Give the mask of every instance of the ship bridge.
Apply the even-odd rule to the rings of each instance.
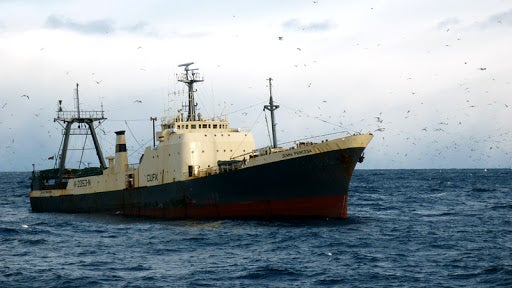
[[[178,81],[182,82],[188,86],[188,100],[186,105],[177,111],[177,115],[161,119],[161,131],[156,132],[155,138],[160,142],[154,147],[147,147],[139,162],[137,175],[147,175],[139,178],[138,183],[143,186],[155,185],[159,181],[154,181],[151,175],[157,175],[155,179],[164,179],[169,182],[184,180],[210,174],[220,170],[219,166],[226,161],[241,161],[254,150],[254,141],[252,133],[236,128],[231,128],[229,121],[225,118],[214,117],[206,120],[200,113],[196,113],[197,104],[194,98],[194,83],[203,81],[196,69],[189,68],[194,63],[187,63],[179,66],[185,68],[185,73],[178,76]]]
[[[241,132],[240,128],[231,128],[228,121],[226,119],[222,120],[214,120],[216,119],[208,120],[204,119],[199,116],[199,120],[195,121],[183,121],[182,115],[178,115],[171,121],[163,121],[161,125],[162,130],[160,134],[167,132],[169,134],[173,133],[180,134],[187,133],[214,132]],[[160,137],[158,134],[158,138],[160,141]]]

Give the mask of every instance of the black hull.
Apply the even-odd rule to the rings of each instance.
[[[33,212],[101,213],[109,213],[138,216],[146,216],[166,218],[234,218],[315,217],[346,218],[347,212],[349,183],[356,164],[365,148],[361,147],[326,152],[299,157],[189,180],[153,186],[87,194],[59,196],[55,197],[30,197]]]

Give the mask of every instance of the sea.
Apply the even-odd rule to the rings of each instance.
[[[29,199],[30,173],[0,172],[0,287],[512,287],[512,169],[386,170],[356,170],[353,176],[349,199],[349,217],[345,220],[322,219],[265,221],[259,220],[214,220],[210,221],[149,219],[111,215],[38,213],[31,212]]]

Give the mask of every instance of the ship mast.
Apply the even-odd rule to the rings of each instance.
[[[189,66],[195,63],[193,61],[188,63],[181,64],[177,67],[184,67],[185,72],[178,76],[178,81],[186,84],[188,89],[188,108],[187,121],[197,121],[198,119],[196,115],[196,108],[197,104],[195,103],[194,94],[195,90],[194,89],[194,83],[205,81],[198,72],[194,72],[199,69],[190,69]]]
[[[279,108],[279,105],[274,105],[272,94],[272,78],[267,79],[269,82],[270,97],[269,101],[269,105],[264,105],[264,110],[267,110],[271,112],[271,122],[272,128],[273,144],[272,148],[277,148],[276,126],[274,111]]]
[[[64,128],[63,135],[63,143],[59,161],[59,171],[58,178],[61,182],[64,175],[65,165],[68,150],[70,135],[91,135],[93,140],[100,167],[103,171],[106,167],[103,156],[95,130],[94,125],[96,121],[100,122],[106,119],[103,110],[99,111],[80,111],[79,102],[78,84],[77,82],[75,92],[75,105],[76,111],[62,111],[62,100],[59,100],[59,106],[57,112],[57,117],[53,119],[58,122]],[[88,126],[89,130],[85,130],[80,127],[82,123]],[[72,128],[73,123],[78,123],[78,128]]]

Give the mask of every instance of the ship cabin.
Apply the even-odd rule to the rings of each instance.
[[[146,148],[138,166],[139,186],[151,185],[153,181],[163,183],[186,180],[220,173],[230,169],[238,169],[247,161],[249,156],[254,151],[254,142],[252,133],[229,127],[229,122],[225,119],[218,119],[206,120],[199,116],[197,121],[184,121],[182,114],[172,118],[164,118],[161,124],[161,131],[156,133],[156,137],[159,142],[155,147]]]
[[[208,121],[203,118],[199,112],[198,117],[198,121],[184,121],[183,114],[180,114],[173,119],[173,121],[167,120],[161,123],[162,131],[169,129],[173,132],[184,131],[182,132],[200,130],[204,131],[208,130],[227,129],[229,128],[229,123],[226,119],[217,121],[214,119]]]

